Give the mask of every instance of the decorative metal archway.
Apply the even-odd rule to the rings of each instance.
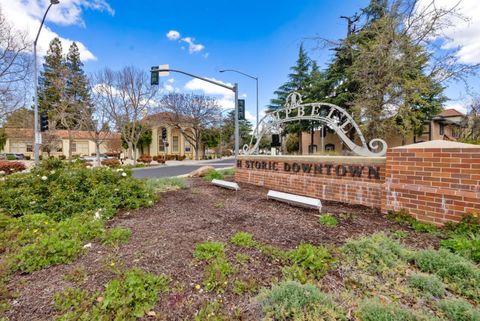
[[[384,156],[388,147],[384,140],[377,138],[370,141],[368,145],[358,126],[351,116],[343,109],[335,105],[328,103],[312,103],[302,104],[302,98],[299,93],[293,92],[287,98],[286,103],[284,108],[267,113],[260,121],[254,132],[255,134],[256,142],[252,147],[254,136],[249,144],[244,145],[243,149],[243,153],[248,155],[256,153],[262,137],[269,131],[279,131],[282,124],[288,122],[304,120],[310,120],[319,122],[325,125],[336,133],[340,138],[356,155],[363,156]],[[349,138],[352,132],[359,137],[362,145],[358,145]]]

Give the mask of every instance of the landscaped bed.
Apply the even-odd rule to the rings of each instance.
[[[266,199],[266,189],[241,184],[242,191],[237,192],[214,187],[204,179],[198,178],[183,182],[179,179],[147,183],[148,188],[162,191],[159,201],[149,208],[123,211],[105,223],[106,232],[99,236],[83,242],[89,246],[72,263],[55,265],[29,271],[15,271],[7,278],[6,288],[10,290],[9,307],[5,314],[6,320],[129,320],[133,319],[186,320],[480,320],[480,315],[475,307],[480,299],[480,270],[474,262],[443,249],[437,251],[445,233],[397,214],[389,218],[372,209],[324,201],[322,216],[316,211],[295,207]],[[171,186],[184,187],[173,191]]]

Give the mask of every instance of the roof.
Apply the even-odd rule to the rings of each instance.
[[[33,139],[34,135],[32,134],[34,133],[33,129],[27,128],[5,128],[5,131],[8,138],[29,138]],[[71,131],[73,139],[79,139],[92,140],[92,137],[94,137],[94,132],[84,131]],[[53,131],[48,131],[48,133],[53,134],[62,139],[69,139],[69,134],[68,130],[57,130]],[[119,133],[115,133],[111,132],[107,133],[103,132],[100,137],[107,140],[112,139],[120,139],[121,135]]]
[[[436,116],[447,117],[452,117],[465,116],[464,114],[455,109],[451,108],[450,109],[446,109],[444,110]]]
[[[149,122],[162,123],[162,122],[166,123],[170,123],[174,122],[179,118],[184,122],[188,123],[189,119],[191,121],[190,117],[178,115],[178,117],[175,113],[169,112],[160,112],[158,113],[146,116],[143,120],[145,122]]]
[[[433,140],[431,141],[424,142],[422,143],[418,143],[407,145],[395,147],[393,149],[417,148],[421,149],[424,148],[440,148],[444,149],[449,148],[476,148],[480,149],[480,145],[469,144],[452,141],[446,140]]]

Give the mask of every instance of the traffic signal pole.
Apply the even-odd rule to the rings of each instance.
[[[202,77],[186,72],[179,70],[167,68],[151,67],[151,85],[158,85],[159,83],[158,79],[155,74],[173,72],[179,73],[208,82],[221,87],[225,88],[234,92],[235,100],[235,158],[237,158],[239,154],[239,131],[238,108],[238,85],[236,82],[233,87],[228,85]]]

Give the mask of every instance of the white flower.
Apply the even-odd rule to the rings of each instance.
[[[40,178],[44,181],[45,181],[49,178],[47,176],[43,176]]]
[[[31,200],[30,205],[32,205],[36,204],[36,201],[32,201]]]
[[[123,177],[126,177],[127,175],[124,171],[122,174]]]
[[[92,246],[92,244],[90,243],[88,243],[84,245],[83,248],[91,248]]]
[[[85,167],[88,169],[90,169],[93,168],[89,165]]]
[[[119,168],[115,171],[119,172],[123,172],[123,169],[121,168]]]
[[[148,203],[150,205],[154,204],[152,203],[154,202],[150,200]]]
[[[96,219],[100,219],[101,218],[101,214],[98,210],[97,212],[95,212],[94,218]]]
[[[115,188],[114,191],[118,192],[120,190],[117,188]]]
[[[6,172],[4,171],[0,171],[0,176],[2,176],[6,174]]]
[[[51,170],[50,173],[50,174],[54,175],[52,174],[55,174],[55,170]]]

